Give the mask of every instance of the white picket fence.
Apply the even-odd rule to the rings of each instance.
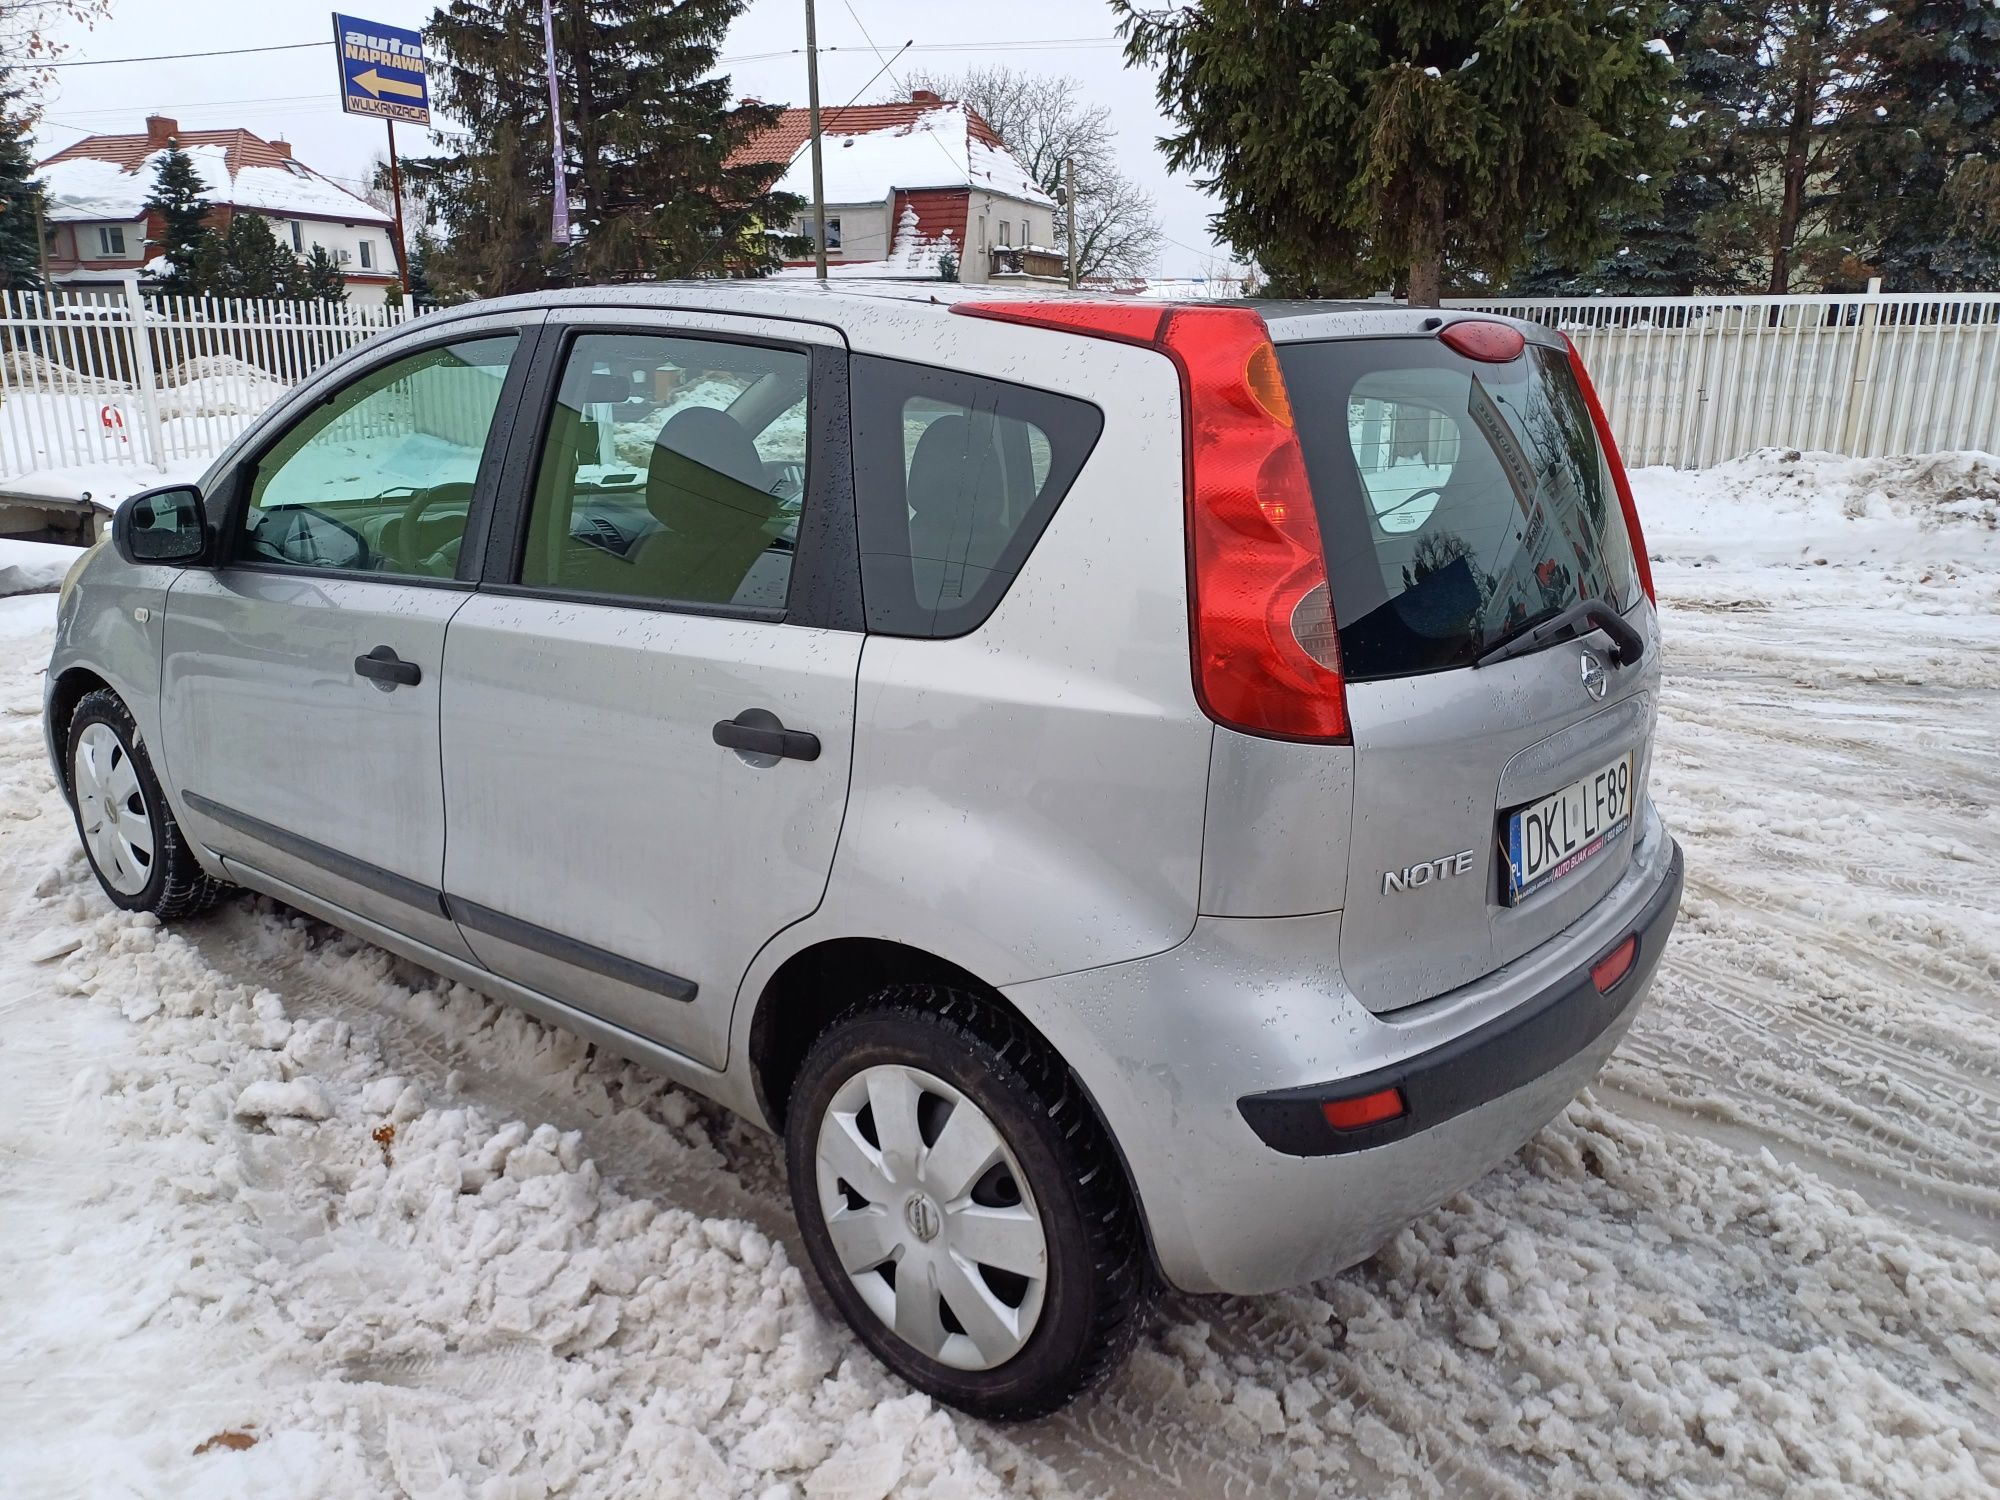
[[[129,287],[124,294],[0,292],[0,489],[8,480],[41,470],[106,463],[164,465],[211,457],[292,386],[353,345],[412,316],[405,309],[344,307],[328,303],[144,296]]]
[[[1586,360],[1628,464],[1704,468],[1764,447],[1819,448],[1859,457],[1965,448],[2000,451],[2000,294],[1882,294],[1878,282],[1856,294],[1696,298],[1454,299],[1452,307],[1481,308],[1550,325],[1567,333]]]
[[[1587,359],[1628,463],[1704,468],[1765,446],[1829,449],[1858,456],[1965,448],[2000,451],[2000,294],[1883,294],[1875,284],[1866,293],[1775,297],[1528,299],[1459,299],[1453,307],[1484,308],[1561,328]],[[0,293],[0,483],[39,470],[105,462],[155,465],[212,456],[287,389],[354,344],[412,315],[399,309],[143,296],[132,290],[121,298]]]

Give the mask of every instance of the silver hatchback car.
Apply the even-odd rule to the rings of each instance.
[[[438,312],[357,349],[292,392],[191,485],[134,496],[66,585],[47,689],[48,744],[103,890],[117,906],[184,918],[236,885],[268,894],[642,1062],[783,1135],[805,1249],[858,1336],[911,1383],[967,1411],[1008,1418],[1051,1410],[1116,1366],[1155,1278],[1190,1292],[1262,1293],[1338,1273],[1518,1147],[1595,1075],[1644,996],[1680,903],[1681,855],[1646,796],[1661,660],[1649,568],[1625,475],[1582,365],[1561,336],[1531,325],[1378,304],[1175,304],[934,288],[716,283],[547,294]]]

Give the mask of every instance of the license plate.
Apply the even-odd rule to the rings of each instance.
[[[1508,815],[1503,842],[1508,863],[1507,902],[1514,905],[1545,887],[1567,877],[1625,834],[1630,822],[1634,792],[1632,755],[1627,753],[1598,771]]]

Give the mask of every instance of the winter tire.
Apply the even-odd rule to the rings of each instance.
[[[1149,1273],[1135,1211],[1111,1143],[1065,1064],[1015,1021],[975,995],[932,985],[889,988],[841,1017],[815,1041],[804,1062],[787,1110],[788,1167],[795,1210],[815,1272],[858,1335],[882,1361],[918,1389],[976,1416],[1014,1420],[1046,1414],[1101,1381],[1121,1362],[1137,1330]]]
[[[85,853],[107,897],[121,909],[150,912],[166,922],[212,908],[227,887],[200,867],[172,815],[128,709],[114,693],[100,689],[81,698],[70,723],[66,749],[67,790]]]

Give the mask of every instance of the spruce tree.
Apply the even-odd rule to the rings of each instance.
[[[1158,10],[1141,0],[1114,0],[1131,64],[1159,66],[1158,99],[1177,129],[1162,141],[1169,167],[1194,169],[1223,206],[1211,222],[1240,258],[1253,258],[1283,292],[1365,293],[1394,285],[1416,303],[1437,303],[1449,264],[1461,277],[1495,278],[1518,266],[1536,235],[1558,261],[1583,262],[1609,248],[1607,216],[1654,202],[1658,189],[1645,180],[1672,162],[1667,103],[1674,65],[1654,46],[1653,6],[1617,0],[1534,0],[1473,6],[1458,0],[1375,0],[1303,5],[1274,0],[1207,0],[1195,9]]]
[[[43,186],[33,177],[33,160],[27,145],[29,122],[21,108],[21,92],[11,84],[7,71],[0,67],[0,291],[38,289],[41,285],[41,247],[37,213]]]
[[[1882,80],[1881,102],[1870,110],[1856,145],[1833,178],[1835,228],[1852,253],[1848,280],[1878,273],[1891,291],[1991,289],[2000,282],[2000,228],[1978,210],[1981,184],[2000,160],[2000,9],[1984,0],[1886,0],[1868,30],[1868,46],[1874,73]]]
[[[280,300],[296,299],[306,294],[306,270],[290,250],[281,245],[265,217],[253,212],[239,211],[233,214],[223,234],[206,230],[196,256],[198,288],[209,295]]]
[[[762,228],[791,221],[801,206],[796,196],[769,192],[770,167],[725,165],[736,146],[777,120],[777,106],[731,103],[731,80],[713,72],[719,42],[745,0],[556,0],[554,28],[574,240],[566,247],[549,243],[553,178],[540,4],[535,0],[449,0],[425,28],[437,106],[469,128],[460,150],[408,163],[412,178],[449,236],[431,270],[441,279],[487,296],[556,284],[710,274],[757,274],[775,267],[779,257]]]
[[[168,264],[159,279],[159,289],[166,294],[183,295],[197,293],[196,262],[211,204],[205,195],[206,185],[189,156],[176,144],[171,144],[156,165],[153,190],[144,204],[149,213],[159,215],[162,229],[153,249]]]
[[[408,268],[409,296],[413,308],[423,308],[436,305],[437,299],[431,280],[431,265],[438,247],[438,240],[427,228],[419,227],[413,235]]]
[[[1658,205],[1609,217],[1614,236],[1609,253],[1581,268],[1554,260],[1539,235],[1528,267],[1508,283],[1512,293],[1534,296],[1735,294],[1759,289],[1768,273],[1739,115],[1743,91],[1758,68],[1756,27],[1743,25],[1736,0],[1674,0],[1661,17],[1660,36],[1677,62],[1679,75],[1670,94],[1670,142],[1676,154],[1672,165],[1657,176]]]
[[[316,243],[303,264],[301,293],[306,299],[344,305],[348,299],[345,276],[322,246]]]

